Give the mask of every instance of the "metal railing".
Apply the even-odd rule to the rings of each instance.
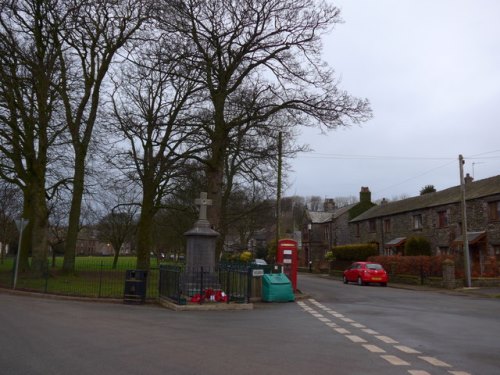
[[[176,304],[197,303],[201,304],[209,302],[224,303],[236,302],[237,303],[248,303],[252,295],[256,288],[256,279],[253,275],[253,270],[257,269],[261,269],[263,273],[272,273],[273,268],[270,266],[259,266],[237,263],[220,263],[213,269],[207,269],[202,267],[194,269],[189,269],[179,266],[161,265],[159,271],[159,297],[168,299]]]

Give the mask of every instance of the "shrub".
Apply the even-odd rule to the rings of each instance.
[[[406,241],[405,246],[405,255],[410,256],[418,256],[422,255],[429,256],[431,255],[431,246],[430,241],[423,237],[419,237],[415,236],[416,237],[411,237]]]
[[[368,244],[357,244],[337,246],[332,249],[332,253],[333,257],[337,260],[354,262],[355,261],[365,261],[368,257],[378,255],[379,253],[378,249],[376,244],[366,243]]]
[[[249,262],[252,258],[253,257],[251,252],[247,251],[243,251],[240,255],[240,261],[245,262]]]
[[[450,255],[428,256],[401,256],[397,255],[395,256],[374,256],[369,258],[368,261],[369,261],[381,264],[385,270],[392,274],[420,276],[422,273],[427,276],[431,276],[442,277],[442,263],[447,259],[454,259],[454,257]]]
[[[325,255],[325,260],[330,261],[334,261],[335,259],[335,257],[332,251],[328,251]]]

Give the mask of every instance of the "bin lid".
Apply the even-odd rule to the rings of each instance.
[[[267,274],[263,275],[263,282],[265,282],[269,284],[290,284],[290,281],[286,275],[282,273],[279,273],[275,274]]]

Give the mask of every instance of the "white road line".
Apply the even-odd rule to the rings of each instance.
[[[362,324],[358,323],[351,319],[344,316],[344,315],[332,310],[313,299],[309,299],[310,302],[320,308],[325,312],[347,323],[351,323],[352,327],[359,328],[364,332],[371,335],[375,335],[376,338],[387,344],[397,344],[399,342],[387,336],[379,335],[378,332],[368,328]],[[338,325],[322,315],[302,301],[299,301],[298,304],[302,309],[326,324],[340,334],[344,335],[350,340],[355,343],[366,343],[367,341],[361,337],[356,335],[350,335],[350,331],[344,328],[339,327]],[[396,366],[410,366],[410,363],[394,355],[381,355],[381,358]],[[423,356],[417,357],[437,367],[453,367],[450,365],[433,357]],[[409,347],[402,345],[394,345],[395,348],[406,354],[421,354],[421,352]],[[385,350],[375,345],[367,344],[362,344],[364,348],[373,353],[385,353]],[[408,370],[409,375],[430,375],[428,372],[421,370]],[[461,371],[447,371],[452,375],[471,375],[470,373]]]
[[[363,344],[363,348],[364,347],[368,350],[373,353],[385,353],[385,350],[375,345],[369,344]]]
[[[403,352],[409,354],[420,354],[422,353],[412,348],[406,346],[400,345],[395,345],[394,347]]]
[[[390,363],[396,366],[410,366],[410,363],[407,362],[403,360],[396,356],[392,355],[381,355],[381,357]]]
[[[345,322],[351,323],[355,322],[355,321],[349,318],[346,318],[344,317],[340,319]]]
[[[335,330],[336,331],[341,334],[350,334],[350,331],[347,330],[343,328],[334,328]]]
[[[385,336],[375,336],[376,338],[385,343],[390,344],[397,344],[398,342],[389,337]]]
[[[452,366],[448,364],[433,357],[421,356],[419,356],[419,358],[437,367],[452,367]]]
[[[366,340],[358,336],[354,335],[346,335],[347,338],[356,343],[365,343],[366,341]]]

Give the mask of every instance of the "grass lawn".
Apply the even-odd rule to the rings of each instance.
[[[75,262],[75,273],[70,275],[61,272],[63,257],[56,257],[54,267],[52,267],[52,259],[49,260],[50,266],[45,276],[37,277],[30,273],[19,273],[16,288],[54,294],[70,295],[88,297],[123,298],[126,270],[136,268],[136,257],[122,257],[118,259],[117,269],[112,269],[113,257],[76,257]],[[156,262],[152,260],[151,268],[147,276],[147,298],[158,298],[158,283],[159,273]],[[11,287],[12,283],[13,258],[8,258],[0,266],[0,286]]]

